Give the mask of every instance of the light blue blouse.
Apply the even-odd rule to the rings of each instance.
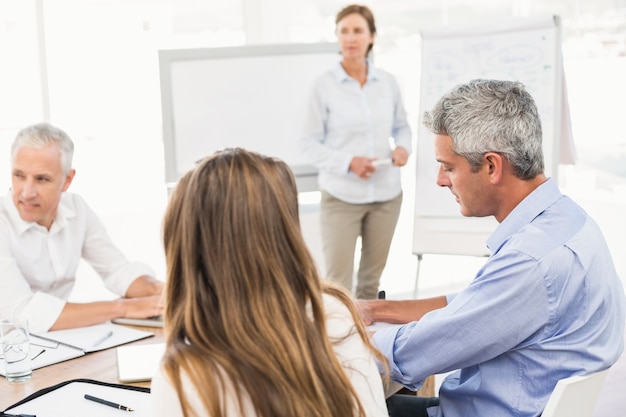
[[[378,331],[374,337],[375,343],[390,360],[393,380],[416,390],[428,375],[457,370],[447,376],[440,388],[440,409],[429,409],[433,416],[457,417],[464,416],[535,416],[540,414],[557,381],[561,378],[605,369],[616,361],[623,350],[625,305],[624,289],[615,269],[608,247],[596,223],[574,202],[560,192],[551,178],[521,202],[498,227],[488,240],[491,256],[467,288],[456,295],[448,297],[448,306],[424,316],[420,321]]]
[[[299,147],[309,161],[319,169],[318,183],[321,189],[346,202],[357,204],[388,201],[398,196],[401,192],[400,168],[388,165],[380,165],[375,173],[366,181],[348,170],[352,157],[359,156],[383,159],[391,157],[390,139],[394,140],[395,146],[403,146],[410,154],[412,149],[412,136],[396,79],[393,75],[383,70],[375,68],[369,63],[367,81],[362,87],[358,82],[349,76],[339,62],[333,68],[321,76],[316,82],[303,136],[299,141]]]

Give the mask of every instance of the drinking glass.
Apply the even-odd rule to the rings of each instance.
[[[32,369],[31,360],[29,356],[30,348],[28,325],[26,319],[5,319],[0,321],[0,342],[1,352],[3,359],[5,375],[9,382],[18,382],[27,380],[32,377]]]

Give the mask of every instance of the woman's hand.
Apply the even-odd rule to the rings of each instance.
[[[376,167],[372,164],[373,158],[359,157],[353,157],[349,167],[350,171],[354,172],[358,176],[364,179],[368,179],[376,171]]]
[[[394,167],[395,166],[401,167],[405,165],[407,163],[409,155],[406,149],[400,146],[399,146],[394,149],[394,150],[392,154],[392,159]]]

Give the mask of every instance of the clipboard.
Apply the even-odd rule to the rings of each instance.
[[[104,405],[84,399],[84,395],[87,394],[131,407],[133,417],[152,417],[154,412],[149,388],[113,384],[89,379],[76,379],[66,381],[56,385],[42,389],[32,394],[7,408],[3,413],[16,414],[35,415],[39,417],[56,417],[68,414],[69,409],[73,415],[96,417],[119,417],[121,412],[119,409]]]

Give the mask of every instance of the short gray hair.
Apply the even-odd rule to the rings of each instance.
[[[72,167],[72,161],[74,150],[74,146],[73,142],[67,133],[61,129],[46,122],[42,122],[24,128],[18,132],[11,148],[11,157],[12,163],[18,151],[23,147],[30,147],[39,149],[52,143],[56,144],[59,148],[61,165],[64,175],[68,174]]]
[[[457,86],[447,93],[436,103],[431,111],[424,113],[423,123],[434,134],[446,135],[452,137],[452,150],[467,160],[474,170],[478,170],[482,163],[482,156],[488,152],[496,152],[507,158],[513,166],[515,177],[526,180],[531,179],[542,173],[544,168],[541,121],[534,101],[521,82],[477,79]]]

